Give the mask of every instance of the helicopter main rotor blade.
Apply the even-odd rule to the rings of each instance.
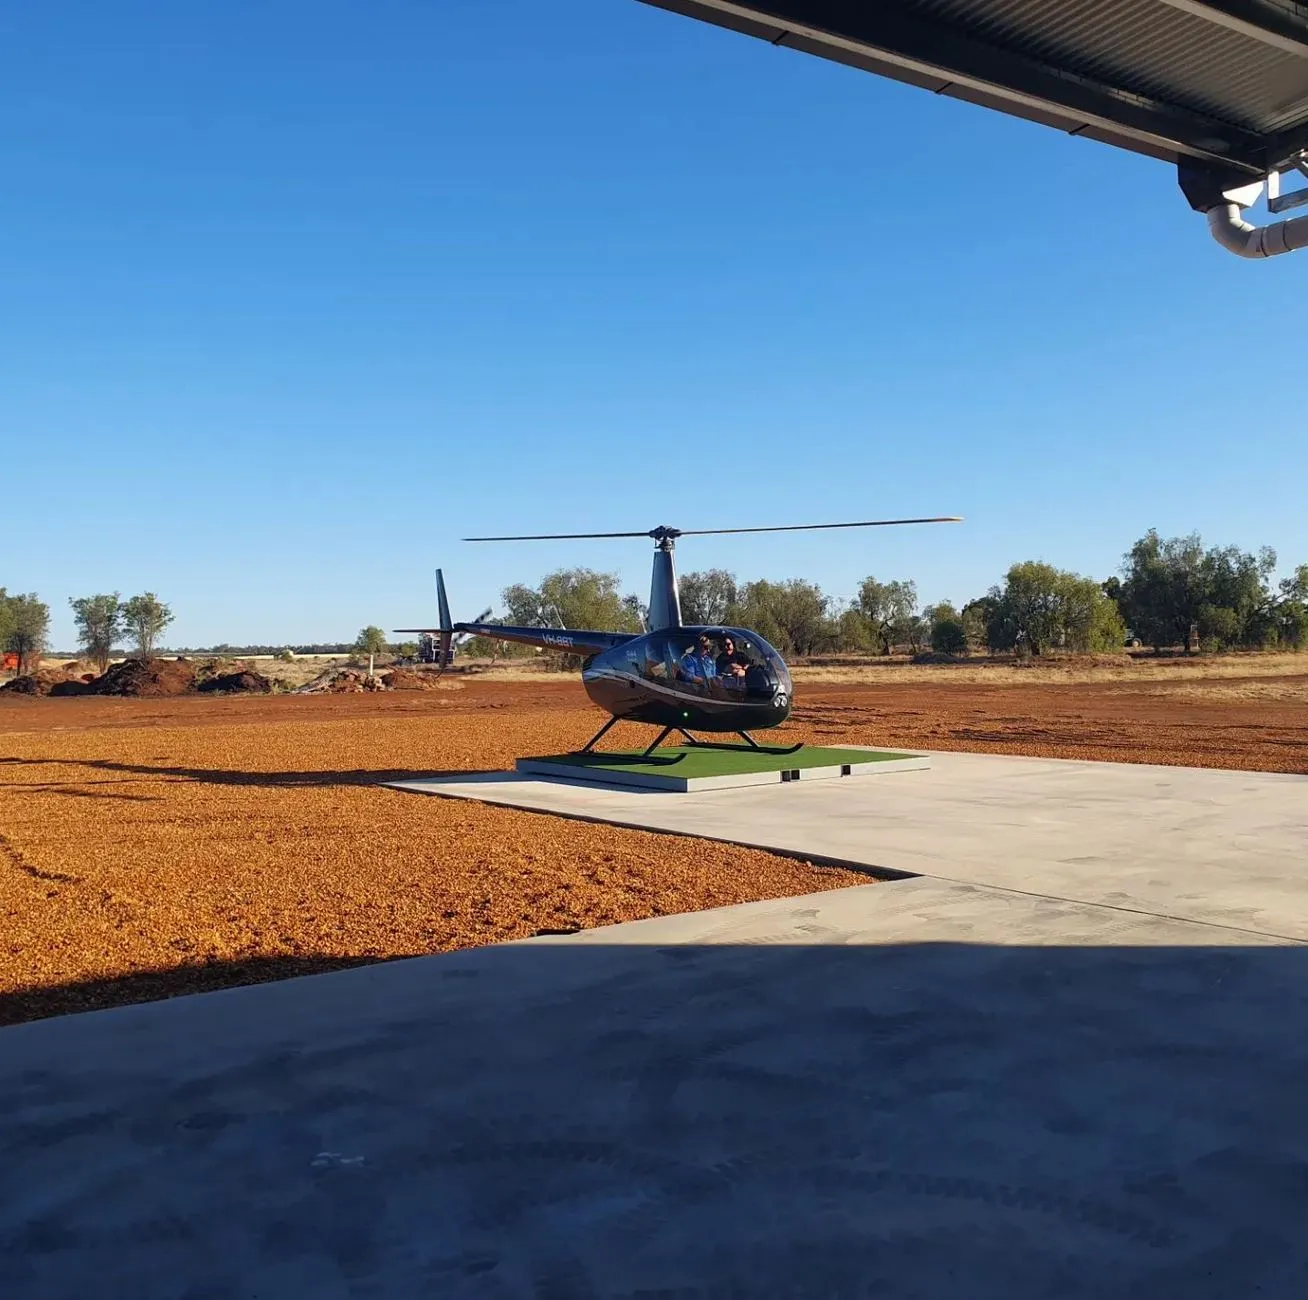
[[[680,536],[733,534],[790,531],[796,531],[885,526],[955,522],[963,522],[962,517],[949,516],[942,517],[878,520],[840,523],[712,529],[694,530],[680,530]]]
[[[708,529],[687,529],[663,528],[645,531],[480,537],[464,538],[464,542],[483,542],[537,540],[611,539],[668,536],[674,537],[704,535],[720,535],[788,531],[799,531],[957,522],[964,522],[961,516],[896,519],[798,525]]]
[[[483,542],[533,540],[612,539],[617,538],[645,538],[650,536],[648,529],[643,531],[570,534],[511,536],[480,537],[462,538],[463,542]]]

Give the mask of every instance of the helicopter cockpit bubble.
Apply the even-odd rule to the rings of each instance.
[[[738,698],[745,702],[771,700],[779,690],[791,694],[790,676],[779,654],[756,634],[738,628],[684,627],[642,638],[643,667],[639,674],[647,680],[664,681],[684,692],[717,697]]]

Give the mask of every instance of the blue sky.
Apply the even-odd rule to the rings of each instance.
[[[1214,245],[1166,166],[731,34],[627,0],[233,1],[220,5],[68,2],[11,7],[0,57],[0,415],[4,516],[0,585],[39,592],[53,607],[55,644],[72,643],[69,595],[153,589],[174,606],[173,644],[350,638],[363,623],[404,627],[432,616],[431,569],[444,565],[457,616],[472,617],[506,585],[570,564],[612,569],[644,594],[650,566],[645,542],[469,547],[465,534],[726,526],[945,513],[967,516],[961,527],[683,541],[681,568],[724,566],[743,576],[808,577],[845,596],[867,575],[915,578],[923,601],[980,595],[1012,561],[1034,557],[1104,577],[1147,527],[1279,550],[1283,570],[1308,559],[1302,421],[1285,402],[1305,371],[1291,311],[1308,287],[1308,255],[1248,265]]]

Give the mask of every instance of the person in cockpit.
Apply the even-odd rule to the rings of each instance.
[[[734,639],[729,633],[723,636],[723,649],[716,659],[716,675],[731,686],[743,687],[746,673],[750,665],[750,660],[744,653],[737,649]]]
[[[711,681],[717,678],[717,667],[713,652],[713,644],[707,635],[701,634],[695,643],[688,647],[678,663],[680,674],[683,680],[698,687],[706,689]]]

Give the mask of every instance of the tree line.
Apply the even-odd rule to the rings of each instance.
[[[1195,651],[1308,648],[1308,563],[1274,586],[1277,557],[1271,548],[1206,547],[1198,535],[1164,538],[1152,529],[1126,551],[1117,574],[1101,581],[1031,559],[1014,564],[986,593],[959,604],[943,601],[920,609],[915,582],[866,577],[853,598],[834,598],[806,579],[740,581],[722,568],[686,573],[679,582],[684,623],[739,626],[754,630],[786,654],[932,652],[951,655],[980,652],[1044,655],[1054,651],[1109,651],[1130,643]],[[640,632],[648,614],[637,595],[622,593],[618,575],[580,568],[551,573],[536,587],[516,583],[502,592],[506,623]],[[174,621],[171,608],[150,591],[124,600],[117,592],[69,599],[82,652],[103,672],[116,646],[126,642],[141,659],[153,656],[163,631]],[[10,595],[0,587],[0,649],[15,658],[19,672],[31,672],[47,647],[51,612],[35,593]],[[297,653],[383,653],[387,647],[382,629],[369,626],[355,642],[290,647]],[[463,653],[476,657],[533,653],[483,636],[468,641]],[[219,647],[213,653],[287,653],[287,647]],[[416,653],[416,645],[404,644],[398,653]]]
[[[173,620],[172,610],[153,593],[147,592],[123,600],[118,592],[70,599],[80,647],[100,672],[106,670],[115,645],[128,642],[142,660],[152,657],[162,632]],[[14,656],[19,674],[34,671],[48,647],[50,610],[34,593],[10,596],[0,587],[0,647]]]
[[[1125,553],[1118,574],[1103,580],[1070,572],[1036,559],[1016,563],[984,594],[958,604],[946,601],[920,608],[914,581],[865,578],[852,599],[835,598],[807,579],[741,581],[722,568],[691,572],[679,579],[683,623],[741,627],[755,630],[784,654],[933,652],[950,655],[980,652],[1041,656],[1057,651],[1092,652],[1120,650],[1129,644],[1210,652],[1237,649],[1303,649],[1308,646],[1308,563],[1273,588],[1276,555],[1269,547],[1252,554],[1234,546],[1206,548],[1198,535],[1165,539],[1152,529]],[[536,587],[516,583],[502,593],[507,623],[640,632],[647,614],[638,597],[621,593],[619,575],[580,568],[552,572]],[[487,638],[473,638],[465,652],[475,657],[532,652]]]

